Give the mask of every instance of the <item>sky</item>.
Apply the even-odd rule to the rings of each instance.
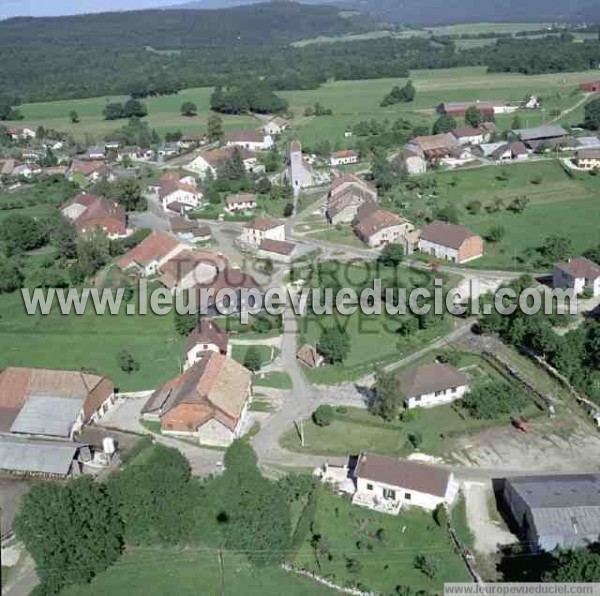
[[[147,8],[158,8],[170,5],[181,4],[186,0],[0,0],[0,19],[18,16],[52,16],[96,12],[101,12],[121,10],[131,10]]]

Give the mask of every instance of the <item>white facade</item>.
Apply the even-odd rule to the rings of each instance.
[[[427,408],[447,404],[462,398],[469,388],[468,385],[463,385],[457,387],[441,390],[431,393],[415,396],[407,397],[406,402],[406,406],[409,408],[422,407]]]
[[[356,164],[359,162],[358,154],[353,153],[351,154],[338,155],[334,154],[332,155],[330,161],[330,165],[333,166],[345,165]]]
[[[369,247],[374,248],[393,243],[403,243],[405,235],[414,229],[414,225],[407,221],[397,225],[387,227],[374,233],[368,237],[367,242]]]
[[[484,132],[483,133],[475,134],[467,136],[461,136],[456,138],[457,142],[461,145],[479,145],[484,142],[485,138]]]
[[[280,120],[272,120],[266,123],[264,128],[265,132],[269,135],[279,135],[287,129],[287,122]]]
[[[184,371],[191,367],[194,364],[200,361],[203,356],[206,352],[211,352],[220,353],[220,348],[214,343],[208,342],[210,343],[200,343],[191,348],[187,353],[184,365]],[[228,344],[227,351],[227,355],[231,357],[232,348],[231,344]]]
[[[242,244],[252,245],[258,247],[264,239],[269,239],[274,240],[285,241],[285,226],[283,223],[272,228],[265,230],[259,229],[252,227],[246,227],[242,228],[242,234],[240,240]]]
[[[435,510],[438,505],[443,504],[451,505],[457,497],[459,486],[451,473],[447,486],[446,493],[442,496],[421,492],[398,485],[388,484],[382,482],[360,477],[356,479],[357,490],[353,498],[353,503],[375,509],[386,510],[395,514],[403,507],[416,506],[431,511]]]
[[[270,134],[265,134],[261,141],[245,140],[241,139],[237,140],[226,140],[225,145],[228,146],[235,146],[249,150],[254,151],[260,151],[267,150],[273,147],[274,143],[273,139]]]
[[[405,167],[408,174],[413,175],[417,175],[421,174],[426,173],[427,169],[427,165],[426,161],[423,157],[416,155],[411,156],[407,156],[404,161]]]
[[[172,203],[178,202],[188,206],[191,208],[197,208],[201,203],[203,196],[200,191],[191,191],[182,189],[178,189],[165,196],[161,199],[161,203],[164,210]]]
[[[241,211],[247,211],[256,208],[257,204],[256,200],[251,200],[247,199],[249,200],[238,201],[234,203],[226,204],[224,210],[230,213],[235,213]]]
[[[441,260],[445,260],[453,262],[458,262],[458,250],[422,239],[419,239],[419,249],[421,253],[432,255]]]
[[[581,277],[573,277],[561,269],[555,268],[553,276],[553,285],[555,288],[572,289],[578,295],[583,293],[587,289],[591,290],[593,296],[596,297],[600,296],[600,276],[592,280]]]

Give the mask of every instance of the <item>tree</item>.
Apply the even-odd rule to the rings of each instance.
[[[9,256],[38,248],[44,245],[47,240],[45,226],[39,221],[30,216],[16,213],[7,216],[0,224],[0,242],[4,247],[5,253]]]
[[[543,580],[547,582],[567,583],[572,582],[594,583],[600,581],[600,554],[591,551],[586,548],[578,548],[580,549],[558,551],[552,555],[554,559],[550,570],[544,575]]]
[[[84,278],[92,276],[108,262],[110,254],[109,241],[106,235],[100,230],[96,228],[92,233],[79,237],[77,241],[77,267]]]
[[[132,98],[127,101],[123,107],[123,117],[128,118],[140,118],[145,117],[148,113],[148,111],[145,103],[140,101]]]
[[[446,528],[448,524],[448,511],[445,503],[439,503],[435,509],[433,515],[434,519],[438,526],[443,527],[441,528]]]
[[[143,188],[141,182],[133,178],[124,178],[115,182],[113,187],[108,192],[109,196],[116,198],[117,200],[126,211],[144,211],[147,207],[147,201],[143,195]]]
[[[404,257],[404,248],[402,244],[390,243],[385,246],[381,252],[378,260],[386,266],[396,267],[403,261]]]
[[[523,128],[521,119],[520,119],[519,115],[515,115],[512,121],[511,128],[512,130],[516,130],[521,129]]]
[[[294,212],[294,204],[290,202],[289,202],[285,204],[283,211],[283,216],[287,218],[292,216]]]
[[[189,117],[196,116],[198,110],[197,106],[193,102],[187,101],[182,104],[180,109],[182,116]]]
[[[313,420],[316,425],[322,427],[328,426],[332,423],[334,415],[333,408],[329,405],[320,405],[313,413]]]
[[[445,133],[449,133],[457,127],[457,123],[455,119],[445,114],[441,114],[435,122],[433,126],[432,131],[434,135]]]
[[[122,103],[108,103],[104,108],[103,113],[105,120],[114,120],[119,119],[124,117],[124,109]]]
[[[395,377],[392,373],[387,373],[382,369],[376,371],[376,376],[375,393],[370,408],[371,412],[388,421],[397,419],[403,402],[404,397],[401,392],[397,381]]]
[[[600,97],[587,103],[584,107],[584,126],[589,129],[594,130],[600,130]]]
[[[434,579],[437,574],[439,566],[439,558],[434,555],[426,555],[420,554],[415,557],[413,565],[416,569],[420,571],[430,579]]]
[[[506,233],[506,229],[500,225],[495,225],[490,227],[490,228],[485,236],[486,240],[493,243],[497,243],[503,239]]]
[[[471,106],[466,109],[464,119],[465,119],[465,123],[472,127],[477,128],[480,126],[483,121],[482,114],[476,106]]]
[[[459,224],[459,215],[457,207],[454,203],[446,203],[445,205],[439,206],[434,209],[434,217],[439,220],[450,223],[455,224]]]
[[[486,382],[471,388],[464,396],[462,402],[463,406],[473,418],[490,420],[499,418],[505,415],[516,414],[520,412],[527,402],[527,397],[521,390],[502,382]]]
[[[416,91],[410,79],[402,89],[398,86],[393,87],[390,93],[385,96],[381,103],[382,108],[399,103],[410,103],[415,99]]]
[[[256,189],[259,194],[267,195],[271,192],[272,185],[269,179],[265,175],[257,181]]]
[[[275,269],[273,262],[271,258],[266,258],[263,263],[263,272],[268,275],[272,275]]]
[[[253,372],[257,372],[261,368],[262,364],[262,359],[259,351],[255,345],[251,345],[246,352],[243,363],[246,368]]]
[[[248,442],[238,439],[229,447],[224,456],[225,472],[211,487],[219,507],[217,517],[224,535],[226,547],[236,551],[246,552],[251,562],[258,566],[281,563],[291,545],[291,527],[289,506],[279,484],[262,477],[256,465],[256,456]]]
[[[117,506],[124,525],[124,535],[127,542],[134,545],[175,544],[187,539],[191,530],[190,511],[192,507],[190,482],[191,472],[188,460],[176,449],[166,447],[160,444],[154,444],[140,464],[126,467],[109,479],[108,488]]]
[[[346,331],[335,326],[326,329],[322,331],[317,347],[318,352],[330,363],[335,364],[342,363],[347,357],[350,350],[350,342]]]
[[[128,350],[122,349],[118,354],[118,358],[117,356],[119,366],[122,371],[128,374],[138,371],[140,368],[140,364]]]
[[[209,142],[213,143],[221,140],[224,136],[223,123],[222,117],[217,114],[211,114],[207,122],[207,131]]]
[[[21,270],[15,261],[10,259],[0,259],[0,294],[13,292],[23,286],[24,276]]]
[[[198,323],[198,316],[195,314],[181,314],[177,312],[177,309],[174,309],[174,324],[176,332],[180,335],[185,336],[189,335],[194,329]]]
[[[80,121],[80,117],[77,111],[73,110],[69,112],[69,118],[72,123],[79,123]]]
[[[551,265],[559,261],[565,260],[572,256],[574,250],[572,240],[563,236],[554,235],[547,238],[538,250],[543,259],[544,263]]]
[[[77,256],[77,236],[75,227],[72,222],[57,211],[52,214],[45,222],[46,231],[49,239],[56,247],[61,258],[71,259]]]
[[[88,475],[64,485],[54,483],[35,484],[25,496],[15,521],[15,530],[18,538],[22,541],[35,561],[37,573],[47,594],[57,593],[64,585],[89,582],[95,575],[104,570],[117,560],[123,548],[123,528],[117,511],[103,482],[94,482]]]

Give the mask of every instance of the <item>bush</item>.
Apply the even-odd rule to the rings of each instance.
[[[415,568],[420,571],[430,579],[434,579],[437,574],[439,565],[439,560],[437,556],[433,555],[421,555],[416,556],[413,564]]]
[[[329,426],[332,422],[334,417],[334,412],[333,408],[329,405],[322,405],[317,408],[313,414],[313,419],[314,423],[318,426],[323,427]]]

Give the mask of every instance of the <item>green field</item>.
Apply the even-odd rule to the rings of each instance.
[[[600,224],[600,177],[587,174],[576,174],[574,178],[569,177],[557,161],[551,159],[499,167],[484,167],[429,174],[423,178],[436,180],[435,197],[419,197],[414,193],[393,193],[389,206],[405,204],[408,208],[403,210],[409,217],[421,209],[430,209],[438,205],[453,204],[459,209],[459,222],[485,236],[492,226],[501,226],[505,228],[505,237],[498,244],[486,243],[484,258],[472,262],[469,266],[480,268],[523,268],[513,260],[529,247],[538,247],[549,235],[562,235],[571,239],[577,254],[597,244]],[[516,214],[505,209],[517,196],[526,196],[530,201],[522,214]],[[485,205],[492,204],[497,197],[503,201],[504,207],[496,213],[486,213]],[[479,213],[472,215],[465,210],[465,206],[475,200],[481,201],[483,207]]]
[[[312,535],[307,539],[297,556],[297,563],[324,576],[331,577],[337,584],[354,585],[359,584],[364,591],[368,590],[378,594],[394,594],[399,587],[410,588],[412,594],[420,590],[436,593],[442,589],[444,582],[470,581],[470,577],[460,557],[453,548],[447,530],[435,524],[431,513],[416,508],[401,511],[398,516],[375,512],[352,505],[348,499],[322,491],[318,495],[313,534],[321,535],[324,553],[315,555],[315,549],[311,543]],[[437,566],[435,577],[430,579],[413,566],[416,555],[429,555],[436,558]],[[353,571],[348,569],[348,560],[358,561]]]
[[[260,345],[253,345],[239,344],[233,346],[232,353],[233,359],[243,364],[248,350],[252,347],[256,349],[261,358],[262,366],[268,365],[276,357],[278,352],[276,348],[270,346]]]
[[[268,567],[260,570],[253,567],[242,556],[224,552],[221,565],[218,551],[198,548],[182,549],[161,547],[156,549],[134,549],[125,553],[115,565],[95,578],[90,584],[73,586],[60,592],[63,596],[162,596],[169,594],[180,596],[237,596],[242,594],[250,596],[278,596],[283,593],[290,596],[303,596],[307,594],[323,596],[335,593],[317,583],[278,568]]]
[[[552,109],[563,109],[574,104],[577,98],[572,94],[578,83],[597,78],[595,71],[528,76],[511,73],[486,73],[485,67],[463,67],[450,69],[412,71],[411,76],[417,90],[417,97],[413,103],[381,108],[379,103],[393,85],[405,83],[404,79],[384,79],[328,82],[317,90],[280,92],[288,100],[295,115],[291,132],[285,137],[298,136],[303,143],[312,144],[320,140],[328,140],[334,145],[344,146],[352,144],[353,140],[344,138],[344,132],[359,120],[374,118],[381,120],[404,116],[426,124],[432,124],[434,117],[430,110],[443,101],[496,100],[521,101],[526,94],[539,94],[544,100],[545,111],[527,113],[528,124],[532,126],[550,118],[549,114]],[[99,139],[120,127],[126,121],[104,121],[101,112],[107,101],[124,101],[124,97],[100,97],[78,100],[69,100],[20,105],[25,120],[15,124],[34,126],[41,124],[47,127],[70,132],[82,140],[87,133]],[[182,91],[177,95],[147,99],[149,112],[148,123],[160,133],[179,130],[186,132],[205,131],[209,110],[211,88],[197,88]],[[258,119],[248,116],[225,116],[225,129],[253,129],[260,125]],[[316,100],[333,109],[335,115],[316,118],[304,118],[305,107],[313,106]],[[183,101],[193,101],[198,107],[198,117],[183,118],[178,111]],[[72,109],[81,115],[81,122],[73,125],[67,116]],[[509,126],[513,116],[499,118],[499,124]]]
[[[55,308],[48,317],[40,314],[32,316],[27,315],[19,292],[0,296],[0,368],[11,365],[20,366],[74,369],[87,369],[111,377],[118,389],[129,391],[154,389],[179,373],[185,338],[176,334],[172,315],[160,316],[154,314],[129,316],[122,312],[117,316],[95,314],[89,309],[82,317],[74,314],[63,316]],[[128,350],[140,364],[140,370],[129,374],[120,370],[117,359],[118,352],[123,349]]]
[[[287,373],[283,372],[273,372],[265,374],[264,376],[256,376],[254,383],[254,387],[265,387],[286,390],[291,390],[293,387],[291,379]]]

